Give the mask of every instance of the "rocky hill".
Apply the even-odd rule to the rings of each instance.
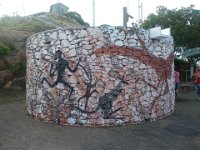
[[[0,43],[2,43],[10,48],[11,52],[11,54],[7,55],[2,55],[0,52],[0,87],[20,87],[25,86],[25,81],[21,82],[22,78],[25,79],[26,57],[25,53],[26,47],[25,48],[26,43],[26,39],[31,35],[35,33],[51,29],[58,28],[79,27],[83,27],[89,25],[86,23],[85,25],[81,25],[76,18],[69,17],[61,15],[43,12],[42,13],[34,14],[29,16],[23,17],[18,16],[14,17],[9,17],[7,16],[0,19]],[[21,85],[19,84],[24,83]],[[20,80],[20,82],[17,81]]]

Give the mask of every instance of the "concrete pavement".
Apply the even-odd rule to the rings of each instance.
[[[193,99],[192,93],[184,92],[179,95],[179,100],[176,104],[176,111],[169,117],[153,122],[142,124],[121,126],[117,127],[101,128],[74,127],[66,126],[62,126],[54,124],[42,122],[34,119],[27,115],[24,109],[25,101],[19,101],[0,105],[0,150],[200,150],[200,102]]]

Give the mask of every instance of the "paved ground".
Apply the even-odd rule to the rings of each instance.
[[[144,124],[120,126],[121,127],[99,128],[83,128],[77,127],[61,126],[49,123],[46,123],[35,120],[28,116],[24,110],[24,101],[19,101],[2,104],[0,104],[0,150],[200,150],[200,102],[192,99],[193,95],[187,92],[180,94],[180,99],[176,104],[176,110],[174,114],[162,120]]]

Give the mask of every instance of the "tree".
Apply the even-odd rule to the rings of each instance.
[[[147,28],[152,28],[159,25],[162,28],[166,28],[170,27],[171,29],[171,33],[174,39],[175,47],[186,47],[187,49],[196,47],[200,47],[200,10],[198,10],[194,9],[194,5],[190,5],[191,6],[186,8],[184,7],[180,8],[182,9],[174,9],[170,10],[163,6],[158,6],[157,9],[156,14],[153,13],[149,15],[142,25],[142,27]]]

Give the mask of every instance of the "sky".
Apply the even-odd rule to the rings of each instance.
[[[129,14],[135,18],[129,20],[128,26],[133,22],[137,22],[138,18],[138,5],[142,3],[143,9],[143,20],[151,13],[156,13],[156,7],[161,5],[167,7],[168,9],[172,9],[176,8],[179,9],[182,7],[188,7],[192,4],[195,5],[195,9],[200,9],[200,4],[199,0],[143,0],[95,0],[95,22],[93,22],[93,0],[0,0],[0,17],[7,15],[11,16],[16,15],[25,16],[36,13],[43,12],[49,12],[51,5],[60,2],[69,7],[69,11],[75,11],[81,15],[84,21],[89,23],[92,27],[95,23],[95,27],[100,25],[105,24],[116,26],[123,26],[123,7],[127,7]],[[140,17],[141,19],[141,12]]]

